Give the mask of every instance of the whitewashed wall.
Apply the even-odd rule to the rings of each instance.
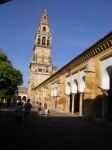
[[[77,93],[78,87],[78,73],[74,74],[72,76],[72,93]]]

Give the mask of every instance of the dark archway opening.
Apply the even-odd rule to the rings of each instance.
[[[106,69],[107,71],[109,76],[110,82],[108,83],[110,83],[109,87],[110,87],[108,91],[107,90],[108,96],[108,113],[111,114],[112,114],[112,66],[110,66]]]
[[[79,112],[79,102],[80,94],[78,92],[76,95],[75,93],[74,102],[74,113],[77,112]],[[69,111],[72,112],[72,92],[70,95],[70,100]]]

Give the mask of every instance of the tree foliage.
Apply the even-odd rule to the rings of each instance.
[[[0,98],[10,99],[14,95],[16,90],[17,90],[17,87],[23,84],[23,75],[20,70],[18,70],[15,68],[13,66],[10,60],[9,61],[7,55],[0,50]]]

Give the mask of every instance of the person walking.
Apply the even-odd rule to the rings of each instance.
[[[48,111],[47,104],[45,101],[44,106],[46,117],[48,115]]]
[[[30,99],[28,99],[28,100],[24,105],[24,122],[27,123],[29,122],[29,118],[32,106],[30,102]]]
[[[40,101],[38,108],[38,114],[41,115],[42,113],[42,103]]]
[[[15,106],[15,110],[14,108],[15,113],[14,120],[14,124],[21,124],[22,122],[22,112],[21,107],[18,102]]]
[[[23,103],[21,99],[20,99],[17,104],[19,108],[21,119],[23,118]]]

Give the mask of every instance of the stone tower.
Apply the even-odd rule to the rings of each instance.
[[[37,32],[36,32],[34,48],[33,49],[33,54],[30,65],[30,79],[28,85],[28,98],[30,98],[32,102],[33,101],[35,100],[34,92],[33,94],[33,89],[41,83],[48,78],[53,74],[55,73],[56,69],[57,68],[52,65],[52,58],[51,54],[52,44],[52,35],[50,31],[50,25],[48,15],[46,11],[47,10],[45,10],[42,15]]]

